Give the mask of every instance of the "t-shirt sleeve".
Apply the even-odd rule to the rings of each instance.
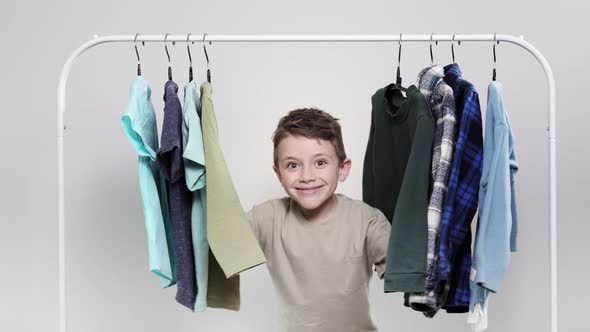
[[[186,182],[187,187],[192,191],[199,190],[205,186],[205,156],[202,129],[197,113],[190,111],[183,119],[183,134],[187,137],[183,137],[186,141],[183,152]]]
[[[181,137],[182,133],[177,129],[182,128],[177,126],[179,119],[171,111],[165,111],[161,139],[161,145],[157,152],[157,163],[160,170],[167,180],[173,183],[184,177],[184,169],[182,155]]]
[[[260,242],[260,240],[258,234],[258,229],[257,222],[255,217],[254,212],[255,207],[254,207],[246,213],[247,218],[251,228],[258,242]]]
[[[274,214],[274,209],[271,203],[267,202],[259,205],[255,205],[251,210],[247,212],[247,218],[256,239],[264,253],[268,257],[270,245],[272,238]]]
[[[130,142],[133,146],[138,156],[143,157],[149,157],[155,160],[156,154],[151,148],[145,141],[143,135],[143,129],[141,124],[141,120],[138,120],[138,106],[130,100],[129,104],[127,107],[127,112],[122,116],[121,121],[122,126],[125,134]]]
[[[386,256],[388,247],[388,243],[391,229],[391,225],[383,213],[379,210],[375,208],[375,212],[369,223],[367,234],[367,245],[370,262],[374,265],[379,278],[382,279],[385,271]]]

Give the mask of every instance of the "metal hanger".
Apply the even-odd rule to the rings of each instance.
[[[134,45],[135,51],[137,58],[137,76],[141,76],[141,69],[140,58],[137,46],[137,39],[139,35],[139,33],[137,33],[134,38]],[[142,45],[145,46],[145,41],[142,41]]]
[[[203,36],[203,47],[207,63],[207,82],[210,83],[211,83],[211,75],[209,63],[209,59],[206,47],[206,38],[207,34],[206,32]],[[211,43],[209,40],[209,44],[211,45]]]
[[[499,46],[499,42],[496,37],[496,33],[494,33],[493,52],[493,67],[492,80],[495,81],[496,81],[496,60],[497,62],[496,53],[496,47],[497,43]]]
[[[454,33],[452,37],[451,49],[452,55],[452,62],[455,63],[456,63],[455,59],[454,44],[456,34]],[[459,40],[457,40],[458,45],[461,45],[461,41]]]
[[[172,79],[172,75],[171,60],[167,45],[167,40],[169,33],[168,33],[166,34],[165,35],[164,41],[165,43],[165,50],[167,55],[168,61],[168,80],[171,81]],[[172,41],[172,45],[175,45],[175,41]]]
[[[434,33],[432,33],[430,39],[429,51],[430,51],[431,64],[434,65],[433,48],[433,44],[432,46],[433,41],[433,37]],[[435,41],[435,44],[438,45],[438,41]]]
[[[193,80],[193,75],[192,58],[190,48],[190,37],[191,33],[190,32],[187,36],[186,43],[187,41],[187,49],[189,60],[189,82],[192,82]],[[192,43],[194,44],[194,40]]]
[[[400,37],[398,43],[399,46],[398,51],[398,62],[396,74],[396,80],[395,84],[392,88],[397,89],[405,92],[408,90],[404,87],[402,87],[402,80],[400,67],[401,61],[401,51],[402,47],[401,42],[402,38],[402,34],[400,32]]]

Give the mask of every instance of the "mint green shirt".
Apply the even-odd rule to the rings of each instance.
[[[209,247],[207,239],[205,177],[205,155],[200,118],[198,112],[201,108],[200,104],[199,89],[194,80],[185,86],[184,91],[183,123],[182,128],[183,150],[186,184],[188,189],[193,192],[193,196],[191,214],[191,223],[197,287],[197,294],[194,311],[204,311],[207,306],[208,272]]]
[[[158,137],[154,107],[151,102],[151,90],[146,80],[141,76],[137,76],[132,83],[130,96],[125,113],[121,119],[124,131],[135,150],[138,156],[139,168],[139,180],[145,224],[146,228],[150,271],[159,276],[161,287],[167,287],[176,283],[174,247],[165,181],[156,163],[156,152],[158,148]]]

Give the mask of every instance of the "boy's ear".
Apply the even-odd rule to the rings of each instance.
[[[342,182],[346,180],[349,174],[351,166],[351,160],[347,158],[341,164],[339,170],[339,174],[338,179],[341,183]]]
[[[272,166],[272,167],[274,171],[277,176],[279,181],[281,181],[281,175],[279,170],[277,166],[275,165]]]

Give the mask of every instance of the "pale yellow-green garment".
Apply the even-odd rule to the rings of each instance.
[[[375,269],[379,277],[383,276],[391,227],[383,213],[361,201],[351,199],[344,195],[337,194],[337,207],[332,216],[323,224],[311,223],[304,218],[300,207],[291,198],[276,199],[254,206],[247,215],[256,236],[268,260],[267,267],[279,296],[279,331],[332,332],[373,332],[378,330],[370,315],[369,296],[369,282]]]
[[[218,141],[218,129],[212,99],[212,92],[210,83],[206,82],[201,85],[202,122],[207,178],[207,234],[209,245],[213,255],[210,260],[208,294],[207,298],[208,306],[235,310],[239,310],[240,299],[239,292],[239,273],[267,261],[251,229],[234,187]]]

